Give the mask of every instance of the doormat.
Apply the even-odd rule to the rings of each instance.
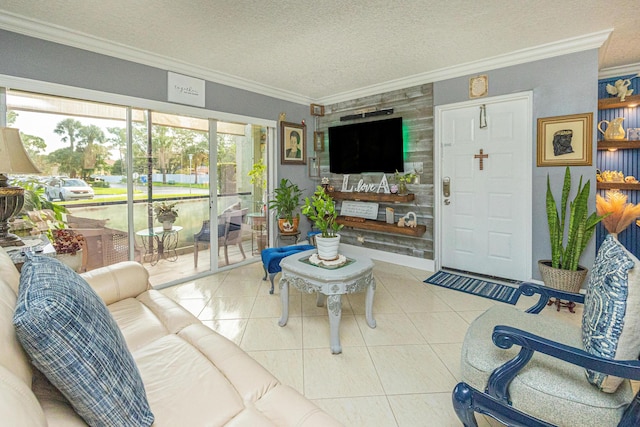
[[[517,286],[513,286],[491,282],[484,280],[448,272],[441,270],[423,281],[427,283],[471,294],[514,305],[517,301],[520,295]]]

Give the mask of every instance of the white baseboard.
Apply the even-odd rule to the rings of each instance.
[[[368,256],[369,258],[418,269],[427,271],[434,272],[435,266],[434,260],[431,260],[393,253],[357,246],[340,243],[340,247],[346,247],[348,251],[360,255]]]

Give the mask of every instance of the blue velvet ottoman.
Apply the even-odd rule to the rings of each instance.
[[[266,280],[268,275],[271,283],[270,294],[274,294],[274,278],[281,270],[280,263],[283,258],[301,252],[313,249],[315,249],[315,247],[311,245],[291,245],[289,246],[274,248],[268,248],[261,251],[261,257],[265,274],[262,280]]]

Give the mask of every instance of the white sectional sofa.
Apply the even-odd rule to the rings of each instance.
[[[121,332],[140,374],[153,418],[153,426],[320,426],[324,427],[342,425],[296,391],[280,382],[235,344],[204,325],[186,310],[156,290],[150,289],[146,269],[135,262],[123,262],[86,273],[82,276],[103,300]],[[17,337],[14,315],[21,276],[4,250],[0,247],[0,419],[15,426],[86,426],[85,421],[68,401],[34,366]]]

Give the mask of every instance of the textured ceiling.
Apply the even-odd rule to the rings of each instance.
[[[86,36],[133,48],[209,71],[258,84],[311,100],[319,100],[364,88],[523,50],[612,28],[611,36],[601,51],[600,69],[640,63],[640,0],[518,0],[406,0],[402,1],[374,0],[82,0],[0,0],[0,15],[39,21]]]

